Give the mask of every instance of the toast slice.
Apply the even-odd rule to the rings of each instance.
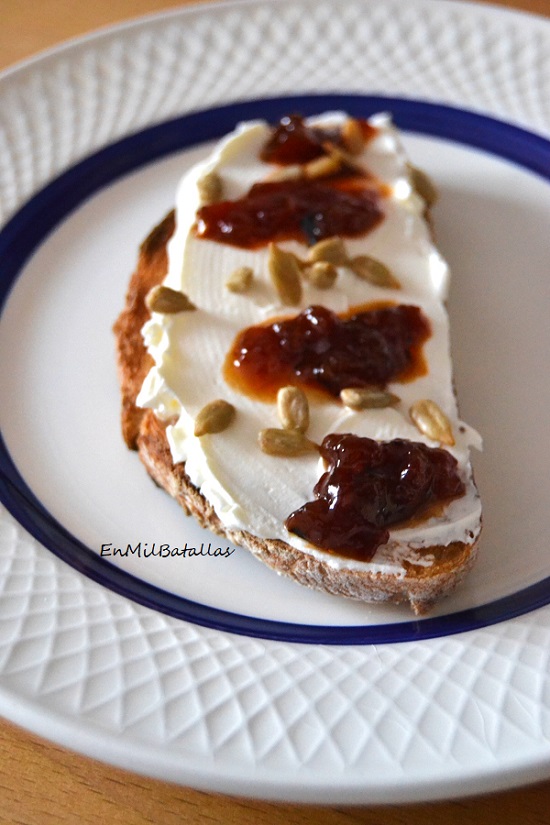
[[[301,295],[298,306],[266,301],[266,284],[271,288],[274,276],[257,277],[251,289],[233,291],[226,285],[237,261],[252,269],[270,268],[266,243],[259,251],[232,245],[220,275],[216,272],[218,298],[212,299],[213,287],[194,276],[206,266],[201,254],[211,255],[217,241],[197,237],[197,216],[201,201],[201,183],[213,172],[225,171],[230,182],[242,162],[231,140],[224,142],[211,160],[188,174],[180,191],[177,210],[167,215],[142,244],[123,309],[114,326],[122,404],[122,431],[127,446],[137,451],[150,476],[204,527],[247,549],[268,566],[307,587],[368,602],[408,602],[416,614],[423,614],[460,584],[476,560],[481,523],[481,509],[468,458],[469,443],[476,443],[476,434],[453,414],[449,415],[456,440],[448,447],[419,429],[406,412],[413,407],[407,401],[389,409],[350,410],[337,399],[328,402],[309,390],[313,443],[320,443],[324,434],[333,432],[334,414],[339,434],[359,428],[360,437],[372,437],[374,425],[380,442],[388,443],[395,437],[457,454],[464,494],[416,518],[390,527],[389,538],[364,558],[316,546],[306,537],[288,532],[279,514],[278,523],[270,516],[256,522],[234,492],[243,476],[237,473],[237,482],[225,475],[232,456],[239,456],[242,471],[262,498],[277,498],[273,483],[307,462],[307,487],[298,481],[288,500],[278,507],[287,516],[314,497],[312,488],[324,471],[317,454],[301,458],[261,453],[256,440],[262,421],[268,430],[282,428],[276,402],[250,397],[241,402],[242,388],[227,389],[227,343],[239,328],[264,327],[270,322],[295,317],[312,295]],[[193,425],[205,399],[226,396],[238,407],[236,419],[225,432],[194,436]],[[161,285],[190,296],[194,312],[163,312],[151,300],[153,287]],[[367,237],[380,245],[388,224],[400,225],[403,215],[391,216],[396,205],[390,204]],[[414,193],[415,223],[424,227],[421,239],[434,263],[425,212],[428,204]],[[367,282],[363,304],[388,303],[386,296],[403,290]],[[304,256],[303,245],[293,240],[276,245],[299,258]],[[397,384],[403,394],[414,397],[414,387],[424,379],[414,377]],[[265,146],[265,126],[252,125],[253,147]],[[334,300],[334,290],[306,285],[317,298]],[[182,342],[191,341],[204,359],[197,367]],[[440,322],[443,288],[437,283],[437,315],[434,326]],[[219,327],[222,341],[211,346],[209,330]],[[447,346],[445,324],[441,330],[430,337]],[[197,395],[188,405],[183,397],[190,386]],[[427,375],[437,356],[428,351]],[[434,282],[441,276],[441,262],[437,258]],[[430,308],[434,302],[421,296],[420,306]],[[194,367],[201,373],[191,382],[189,370]],[[197,188],[200,200],[188,197]],[[337,275],[346,286],[347,273]],[[409,300],[415,285],[404,292]],[[349,246],[363,241],[364,233]],[[252,151],[248,135],[246,151]],[[206,257],[213,269],[215,259]]]

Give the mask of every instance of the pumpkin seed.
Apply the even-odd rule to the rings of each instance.
[[[224,284],[228,290],[234,293],[244,293],[250,289],[254,276],[253,270],[250,267],[242,266],[233,271]]]
[[[305,394],[300,388],[293,386],[286,386],[279,390],[277,396],[277,410],[280,422],[285,430],[296,430],[302,433],[307,431],[309,424],[309,405],[308,400]]]
[[[419,431],[433,440],[451,446],[455,444],[451,423],[448,418],[438,405],[433,401],[429,399],[423,399],[414,403],[411,407],[409,413],[412,420]]]
[[[372,408],[384,408],[398,403],[400,399],[395,395],[386,391],[373,388],[343,388],[340,393],[340,397],[344,405],[354,410],[362,410]]]
[[[222,399],[217,399],[204,406],[199,412],[196,417],[194,427],[194,435],[199,437],[206,434],[218,433],[226,429],[232,421],[235,415],[235,407],[228,402]]]
[[[367,255],[360,255],[353,258],[349,261],[349,265],[356,276],[376,286],[394,289],[400,289],[400,284],[387,266],[377,259]]]
[[[164,285],[157,285],[150,290],[145,299],[146,306],[152,312],[156,312],[170,314],[188,311],[194,311],[196,307],[185,294]]]
[[[267,428],[259,432],[258,441],[260,448],[264,453],[275,456],[290,457],[301,455],[318,450],[318,446],[305,437],[303,433],[298,430],[289,430],[273,428]]]
[[[295,255],[282,249],[272,242],[269,246],[268,266],[271,278],[277,292],[283,304],[290,306],[294,306],[300,303],[302,296],[301,272],[299,262]]]

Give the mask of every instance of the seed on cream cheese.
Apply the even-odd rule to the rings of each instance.
[[[410,409],[410,414],[411,418],[421,433],[425,434],[431,439],[450,446],[454,446],[455,442],[452,430],[452,426],[448,418],[437,404],[437,403],[429,399],[422,399],[414,402]]]
[[[284,250],[274,243],[270,243],[269,248],[268,266],[270,275],[274,286],[282,303],[288,306],[295,306],[299,305],[302,297],[302,291],[300,265],[296,257],[293,253]]]
[[[337,266],[348,264],[348,258],[342,238],[336,237],[331,237],[319,241],[309,248],[308,255],[308,260],[314,262],[326,262],[331,263]]]
[[[200,437],[206,434],[212,434],[224,431],[231,423],[235,415],[235,407],[231,404],[222,399],[217,399],[204,406],[199,412],[195,420],[194,431],[195,436]]]
[[[259,432],[258,441],[261,451],[271,456],[290,457],[295,457],[318,450],[318,446],[311,441],[301,432],[296,430],[271,428],[267,428]]]
[[[304,173],[307,178],[320,178],[332,175],[339,171],[341,164],[340,158],[332,155],[325,155],[308,162],[304,167]]]
[[[303,391],[298,387],[292,386],[286,386],[279,390],[277,396],[277,410],[279,418],[284,429],[295,430],[305,433],[309,426],[309,405],[307,397]]]
[[[327,261],[317,261],[309,266],[304,268],[304,274],[309,282],[319,289],[330,289],[334,284],[338,276],[338,272],[334,264]]]
[[[423,199],[428,208],[434,205],[438,199],[438,191],[430,177],[424,170],[409,164],[408,166],[412,185],[415,190]]]
[[[365,142],[361,125],[357,119],[353,118],[349,118],[344,123],[342,127],[341,136],[345,147],[348,152],[353,155],[359,155],[364,148]]]
[[[157,312],[167,314],[173,314],[182,312],[193,311],[196,307],[183,292],[171,288],[164,285],[157,285],[150,290],[146,297],[145,302],[148,309],[152,312]]]
[[[201,204],[211,204],[220,201],[223,196],[223,184],[220,175],[213,171],[212,171],[200,177],[197,183]]]
[[[234,270],[226,280],[225,285],[228,290],[234,293],[240,294],[248,291],[252,285],[254,277],[254,273],[251,267],[242,266]]]
[[[344,405],[352,409],[357,410],[383,408],[395,405],[399,402],[399,398],[392,393],[382,390],[367,388],[344,388],[340,393],[340,397]]]
[[[368,255],[358,255],[349,260],[349,266],[357,277],[367,281],[374,285],[387,288],[396,289],[400,289],[400,284],[387,266],[380,261]]]

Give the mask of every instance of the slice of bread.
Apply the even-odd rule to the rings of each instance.
[[[280,540],[261,539],[246,531],[230,529],[223,525],[212,506],[187,477],[184,461],[174,465],[166,435],[167,423],[158,419],[154,412],[136,406],[136,398],[151,366],[151,359],[144,345],[141,330],[150,313],[144,303],[149,290],[164,279],[167,268],[166,244],[174,229],[174,213],[170,213],[151,233],[141,247],[137,268],[131,280],[125,306],[114,327],[117,342],[118,368],[122,399],[122,432],[128,447],[137,451],[151,478],[178,502],[186,513],[192,515],[200,525],[251,551],[256,557],[279,573],[286,575],[303,585],[337,595],[370,602],[388,601],[396,603],[409,602],[416,614],[424,614],[438,601],[456,588],[474,564],[477,554],[478,542],[468,543],[454,542],[447,546],[429,546],[422,551],[426,557],[433,556],[433,563],[427,566],[414,562],[419,559],[416,553],[410,562],[405,561],[403,573],[399,574],[347,568],[336,569],[327,562],[303,552]]]

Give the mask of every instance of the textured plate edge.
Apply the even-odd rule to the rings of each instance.
[[[550,143],[545,139],[514,125],[464,109],[425,101],[370,95],[329,93],[315,95],[283,96],[247,100],[190,113],[117,140],[70,167],[27,201],[0,231],[0,249],[8,248],[31,225],[35,227],[39,216],[47,213],[47,229],[40,232],[30,251],[23,253],[29,258],[53,230],[89,197],[94,196],[119,179],[162,157],[196,145],[194,128],[201,126],[199,142],[212,139],[211,129],[222,134],[229,128],[225,123],[267,115],[267,110],[275,109],[275,116],[297,107],[309,113],[338,106],[353,112],[395,110],[397,119],[413,123],[402,128],[408,133],[435,137],[494,154],[550,181],[547,165]],[[78,572],[114,593],[146,608],[156,610],[176,620],[185,621],[210,629],[282,643],[336,645],[397,644],[443,637],[481,629],[538,609],[550,602],[550,577],[513,594],[451,614],[378,625],[303,625],[299,623],[264,619],[215,608],[172,593],[129,574],[100,559],[51,515],[24,482],[0,434],[0,486],[7,487],[1,501],[23,528],[52,553]],[[0,287],[0,302],[5,302],[26,263],[26,259],[10,267],[16,271],[6,290],[3,282]],[[175,145],[181,126],[191,121],[185,131],[194,133],[191,144]],[[60,216],[49,204],[60,195],[62,202]],[[156,146],[154,154],[144,156],[141,147],[150,143]],[[218,128],[215,122],[222,114],[224,125]],[[444,126],[447,117],[452,119],[453,129]],[[116,161],[122,150],[124,159],[122,166]],[[526,142],[534,154],[528,155],[524,146]],[[105,171],[115,165],[113,176]],[[99,163],[101,172],[92,175]]]
[[[9,716],[1,714],[12,724],[71,752],[130,773],[203,792],[225,794],[234,798],[257,799],[275,803],[309,804],[318,806],[349,805],[375,805],[390,806],[449,801],[508,791],[547,780],[550,773],[550,754],[539,760],[511,762],[504,767],[500,764],[480,770],[476,766],[461,772],[458,779],[447,776],[415,776],[404,778],[398,774],[385,782],[376,781],[371,785],[366,776],[356,776],[350,783],[341,774],[335,783],[315,784],[315,770],[309,770],[309,783],[305,784],[306,777],[295,772],[274,780],[269,770],[264,769],[253,774],[252,765],[246,779],[230,765],[223,763],[223,774],[220,779],[221,765],[211,758],[206,764],[192,758],[183,766],[180,752],[148,744],[145,755],[140,741],[125,741],[115,733],[95,725],[82,726],[81,720],[51,711],[37,711],[34,703],[18,696],[16,692],[7,690],[0,685],[0,704],[9,709]]]
[[[488,9],[494,8],[499,14],[506,13],[509,11],[513,14],[518,14],[517,11],[508,10],[504,10],[500,7],[492,7],[488,6],[484,8],[490,8]],[[420,798],[424,799],[429,798],[424,795]],[[460,4],[461,5],[472,5],[470,4]],[[460,5],[455,3],[452,5]],[[509,787],[508,783],[505,787]],[[545,20],[545,17],[540,19]],[[536,781],[537,776],[536,778],[532,781]],[[452,0],[448,0],[450,4],[451,1]],[[318,797],[316,793],[316,800]],[[515,773],[516,769],[513,769]],[[391,801],[394,802],[393,798]],[[387,800],[381,800],[384,801],[389,801]],[[153,15],[156,17],[158,15]],[[487,790],[486,788],[482,790]],[[514,778],[515,780],[515,775]],[[543,778],[545,777],[540,777]],[[367,800],[370,801],[372,800]]]
[[[258,5],[258,0],[204,0],[204,2],[191,2],[179,7],[168,7],[163,10],[136,15],[108,24],[100,25],[90,31],[68,37],[10,64],[0,71],[0,84],[14,73],[35,67],[38,62],[56,59],[67,51],[80,48],[98,39],[115,36],[127,30],[143,26],[147,27],[153,23],[194,14],[205,9],[226,9]],[[458,11],[468,8],[468,13],[483,16],[489,15],[493,18],[499,17],[511,20],[518,18],[522,20],[523,24],[539,26],[541,22],[550,25],[550,19],[544,15],[521,9],[516,9],[481,0],[414,0],[417,5],[435,6],[445,2],[448,7]],[[262,0],[263,3],[280,4],[290,4],[294,0]],[[376,0],[366,0],[371,3]]]

